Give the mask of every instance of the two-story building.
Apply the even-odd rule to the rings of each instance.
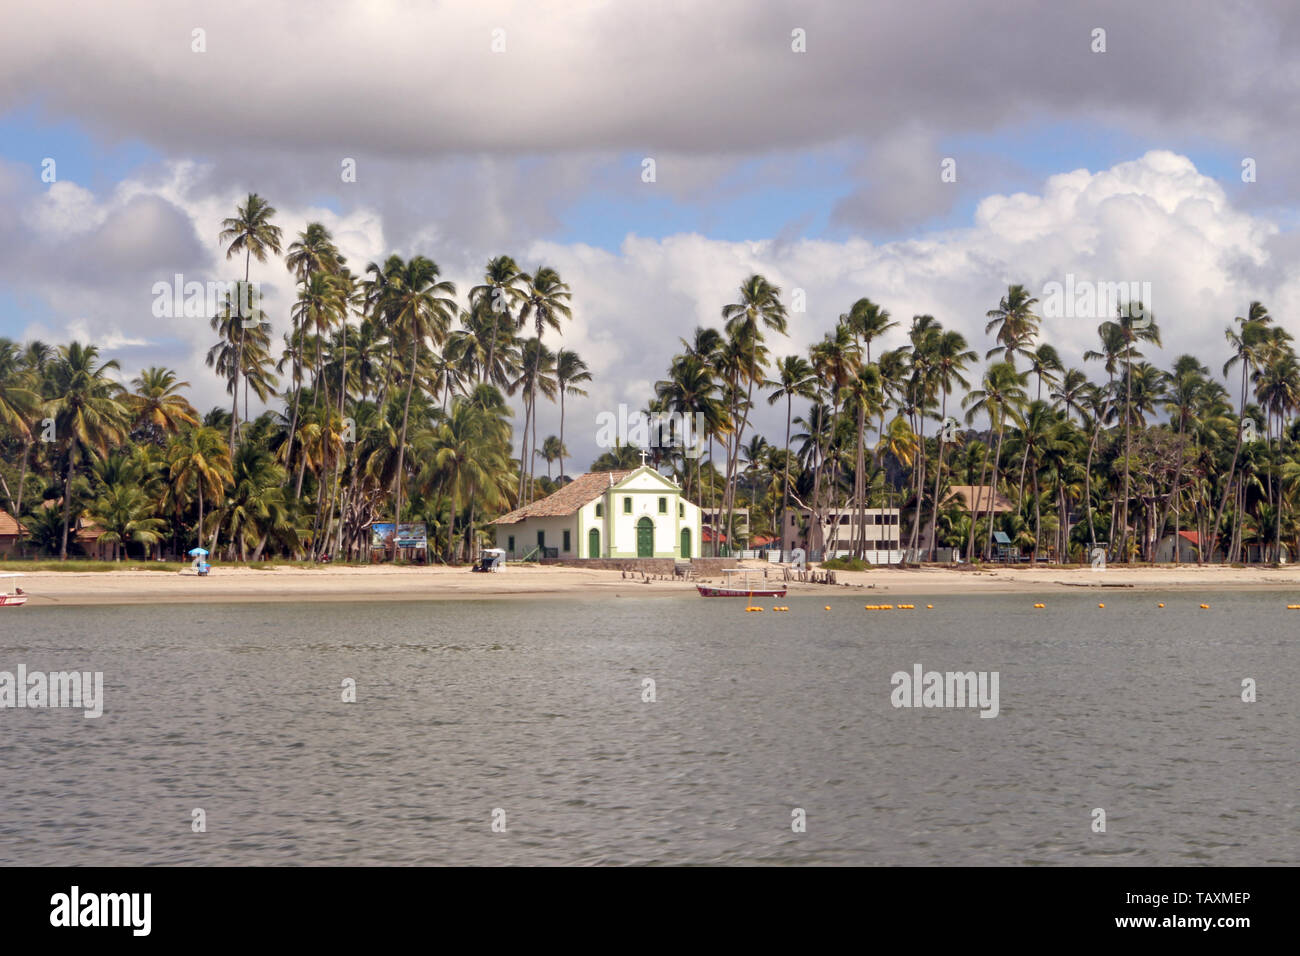
[[[645,464],[635,470],[587,473],[579,476],[548,497],[508,513],[495,521],[497,547],[506,551],[509,560],[542,557],[565,558],[612,558],[667,557],[685,559],[700,556],[701,515],[699,507],[683,498],[680,487]]]

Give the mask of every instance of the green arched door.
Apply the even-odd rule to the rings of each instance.
[[[692,558],[691,549],[691,532],[689,528],[682,528],[680,535],[680,557],[684,560],[688,560]]]
[[[648,517],[642,517],[637,524],[637,557],[653,557],[654,551],[654,528],[652,520]]]
[[[600,541],[600,533],[598,529],[592,527],[589,532],[588,558],[601,558]]]

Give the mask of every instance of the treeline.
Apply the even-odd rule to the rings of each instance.
[[[554,486],[535,474],[535,460],[564,466],[563,402],[592,378],[584,361],[572,350],[547,346],[570,317],[570,289],[553,268],[524,271],[509,255],[493,258],[461,307],[456,290],[430,258],[391,256],[354,274],[323,225],[311,223],[284,250],[274,208],[253,193],[223,225],[220,237],[229,259],[243,260],[243,277],[209,321],[216,338],[205,361],[225,381],[231,404],[200,415],[184,393],[189,385],[167,368],[148,368],[126,386],[118,382],[119,368],[93,345],[0,342],[0,487],[5,506],[30,531],[22,547],[29,553],[68,556],[79,526],[94,525],[117,554],[180,554],[197,545],[228,559],[254,560],[272,554],[304,558],[368,556],[372,521],[424,521],[442,559],[463,555],[487,519]],[[281,256],[297,287],[287,332],[277,347],[251,284],[253,263],[265,264]],[[538,398],[560,404],[560,434],[538,442]],[[525,410],[522,432],[515,437],[507,396],[518,396]],[[273,409],[253,417],[252,399]],[[523,448],[519,459],[511,452],[517,436]]]
[[[737,502],[751,508],[749,532],[779,539],[782,516],[795,507],[806,530],[809,516],[840,522],[867,507],[900,507],[903,515],[903,546],[919,558],[933,558],[937,547],[955,548],[970,560],[995,554],[994,531],[1002,531],[1023,554],[1081,562],[1101,549],[1113,561],[1154,560],[1162,537],[1194,531],[1196,560],[1277,560],[1281,544],[1294,556],[1300,540],[1297,512],[1300,370],[1290,336],[1258,301],[1226,327],[1227,362],[1214,371],[1193,355],[1181,355],[1163,370],[1147,354],[1162,347],[1159,323],[1142,302],[1116,303],[1114,316],[1098,323],[1096,347],[1083,354],[1085,369],[1066,367],[1054,346],[1044,340],[1035,297],[1014,284],[987,315],[983,373],[973,371],[981,356],[966,338],[929,315],[915,315],[905,327],[868,298],[858,299],[805,355],[772,356],[771,338],[785,333],[786,313],[777,288],[758,275],[743,284],[738,302],[723,308],[721,328],[699,328],[676,355],[647,405],[647,413],[698,414],[711,452],[694,461],[668,442],[655,453],[706,506],[719,508],[734,541]],[[783,440],[771,443],[752,429],[751,413],[761,399],[785,412]],[[863,520],[856,535],[823,542],[815,521],[812,546],[850,550],[856,558],[868,550]],[[951,493],[953,485],[994,486],[998,491],[975,504]],[[906,345],[872,354],[872,345],[894,328],[906,333]],[[1235,383],[1232,396],[1215,374]]]

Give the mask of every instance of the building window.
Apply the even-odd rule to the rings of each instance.
[[[658,500],[658,510],[660,514],[667,514],[667,501],[666,497],[660,497]]]
[[[603,509],[603,503],[598,502],[595,507],[595,516],[598,518],[603,517],[604,512]]]
[[[514,553],[515,549],[515,537],[512,535],[508,537],[508,546],[507,550],[512,554]]]
[[[632,514],[632,498],[629,496],[625,496],[623,500],[623,513],[628,514]]]
[[[684,513],[684,504],[679,503],[679,518],[684,518],[685,514]]]
[[[544,530],[537,530],[537,544],[539,548],[545,548],[545,534]]]
[[[567,553],[571,551],[571,535],[570,530],[563,530],[563,551]]]

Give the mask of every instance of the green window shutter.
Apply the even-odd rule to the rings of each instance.
[[[625,496],[623,500],[623,512],[626,514],[632,514],[632,498],[629,496]]]
[[[658,509],[659,513],[663,514],[667,514],[667,501],[666,497],[660,497],[658,500]]]
[[[571,550],[571,532],[567,529],[563,531],[563,551],[567,553]]]

